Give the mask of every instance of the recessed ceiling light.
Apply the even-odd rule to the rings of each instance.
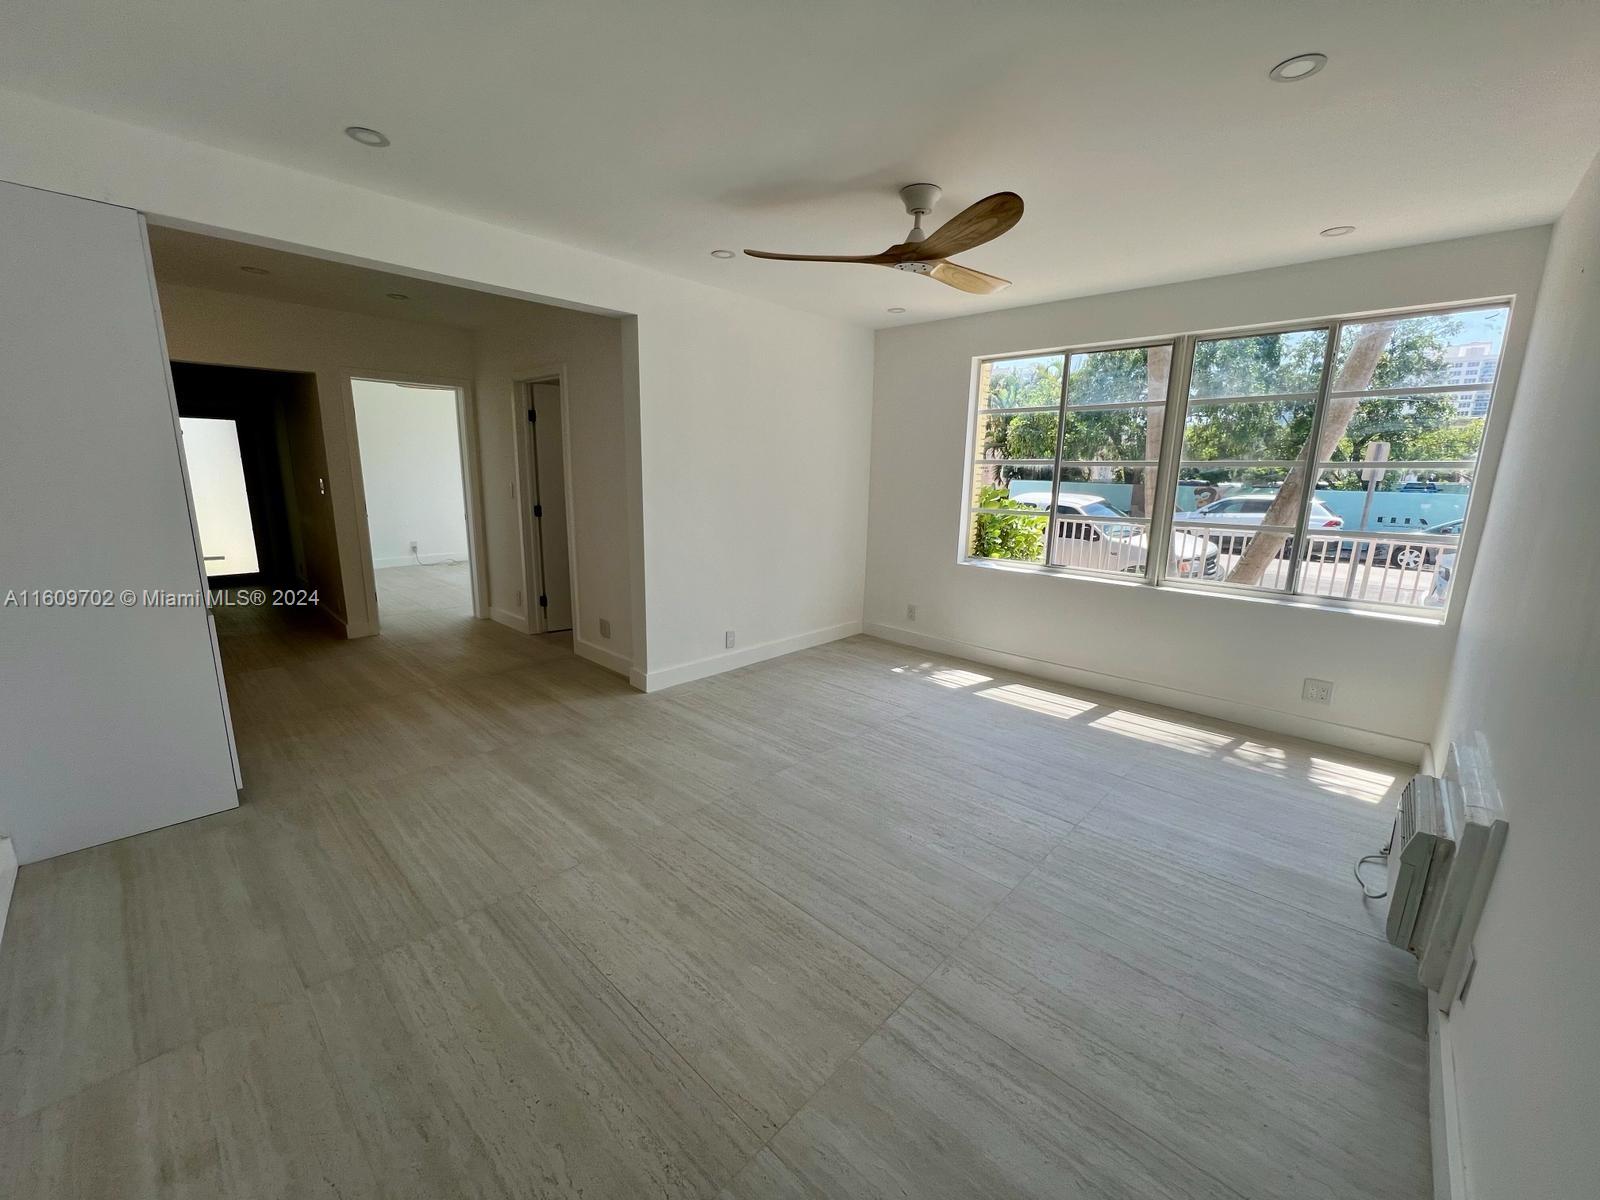
[[[735,252],[725,249],[717,249],[710,252],[712,257],[720,259],[731,259],[735,257]]]
[[[239,269],[243,272],[249,274],[263,276],[272,274],[267,268],[251,265],[242,265]]]
[[[400,301],[406,301],[410,299],[408,294],[397,292],[388,292],[385,296],[391,300]]]
[[[902,314],[906,312],[906,308],[897,306],[887,308],[886,311],[891,314]]]
[[[373,148],[381,148],[388,147],[391,143],[389,138],[378,130],[358,125],[353,125],[345,128],[345,134],[360,144]]]
[[[1279,82],[1296,82],[1307,78],[1319,72],[1327,63],[1327,56],[1320,53],[1308,53],[1295,56],[1280,62],[1269,71],[1269,79]]]
[[[1345,236],[1355,231],[1356,226],[1350,225],[1337,225],[1320,230],[1320,236],[1332,238]]]

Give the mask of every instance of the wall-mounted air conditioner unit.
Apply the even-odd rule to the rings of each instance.
[[[1440,1010],[1448,1012],[1464,986],[1472,964],[1472,939],[1506,835],[1506,820],[1482,746],[1450,746],[1444,776],[1417,775],[1403,791],[1389,849],[1390,903],[1386,926],[1387,940],[1419,958],[1418,979],[1435,994]]]

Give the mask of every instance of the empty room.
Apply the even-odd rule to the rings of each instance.
[[[18,0],[0,48],[0,1196],[809,1200],[1571,1200],[1595,1194],[1600,1066],[1600,793],[1590,752],[1600,706],[1600,401],[1600,7],[1572,0],[1352,3],[748,3],[219,6],[191,0]]]

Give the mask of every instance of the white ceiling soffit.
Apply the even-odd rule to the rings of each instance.
[[[14,89],[482,218],[742,292],[879,326],[1542,223],[1558,213],[1595,150],[1600,121],[1600,4],[1565,0],[1209,0],[1028,0],[729,0],[425,3],[420,0],[287,0],[223,5],[212,0],[8,0],[0,75]],[[925,179],[945,188],[929,226],[993,190],[1019,191],[1028,209],[1018,229],[960,261],[1016,282],[997,297],[971,297],[922,278],[878,268],[711,258],[713,248],[868,254],[899,240],[908,227],[895,188]],[[1268,80],[1273,64],[1311,50],[1328,55],[1327,68],[1296,84]],[[349,124],[380,129],[393,144],[372,150],[343,135]],[[1344,223],[1357,232],[1334,240],[1317,232]]]
[[[546,305],[425,279],[153,224],[148,231],[157,282],[245,294],[267,299],[395,319],[475,329],[511,320]]]

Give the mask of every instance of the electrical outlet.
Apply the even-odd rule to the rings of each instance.
[[[1311,678],[1306,678],[1303,683],[1302,698],[1303,702],[1325,705],[1331,704],[1335,685],[1330,681]]]
[[[725,649],[731,649],[735,647],[735,630],[727,630],[725,633]]]
[[[605,639],[609,639],[612,634],[611,624],[609,620],[605,618],[600,618],[598,622],[598,628],[600,636]]]
[[[418,541],[414,540],[409,542],[409,550],[414,555],[418,554],[419,545]]]
[[[515,604],[518,609],[521,610],[523,599],[522,592],[519,588],[515,593]]]
[[[917,618],[917,604],[907,604],[906,609],[906,620],[914,622]]]

